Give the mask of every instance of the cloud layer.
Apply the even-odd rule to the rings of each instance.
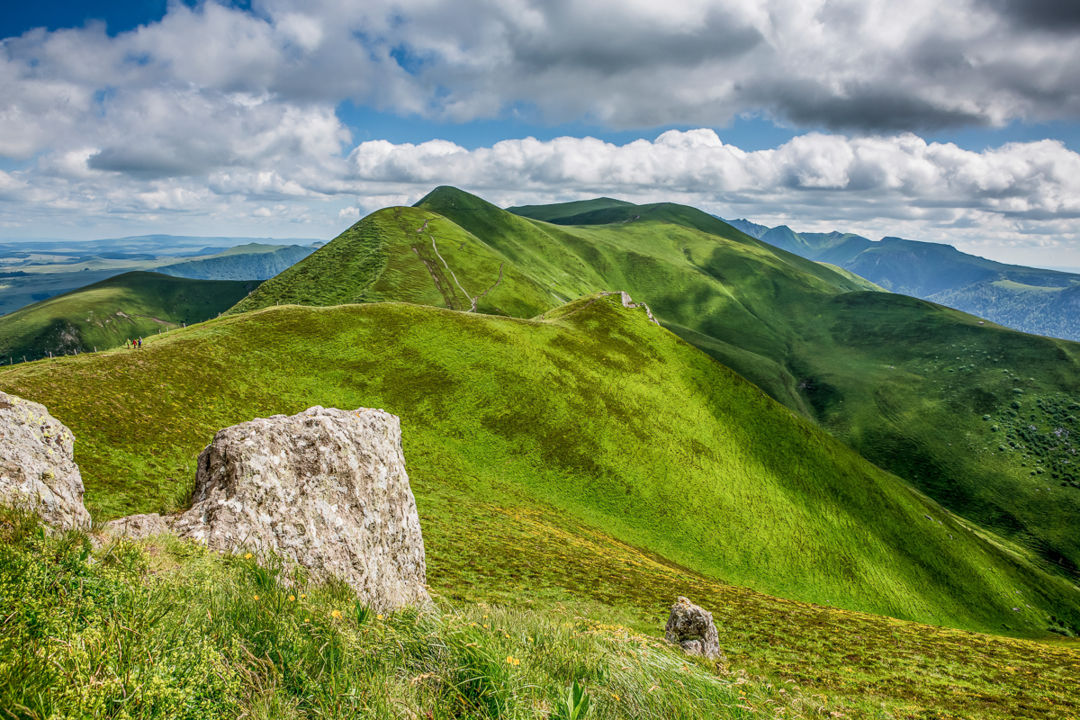
[[[947,144],[928,144],[912,133],[928,128],[1005,123],[1015,119],[1076,121],[1080,111],[1080,20],[1069,4],[1037,0],[966,0],[956,3],[872,0],[674,0],[660,4],[643,0],[371,0],[348,4],[323,0],[256,0],[250,13],[209,2],[194,9],[176,3],[161,21],[112,37],[99,25],[52,32],[37,30],[0,42],[0,159],[0,231],[81,228],[196,216],[224,230],[252,222],[276,229],[298,222],[297,234],[332,231],[346,210],[414,199],[436,183],[456,183],[505,201],[530,201],[598,194],[680,199],[724,212],[808,226],[809,220],[963,242],[1069,242],[1079,209],[1078,156],[1055,142],[1016,144],[975,154]],[[784,122],[822,127],[840,134],[807,133],[778,148],[750,153],[722,143],[712,130],[674,132],[619,147],[588,138],[504,141],[472,152],[440,140],[409,146],[370,141],[356,146],[334,109],[345,100],[386,111],[459,121],[518,113],[549,121],[586,120],[615,128],[683,124],[720,127],[740,113],[764,113]]]

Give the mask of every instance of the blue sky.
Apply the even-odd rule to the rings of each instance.
[[[4,8],[0,18],[0,238],[83,237],[151,232],[330,237],[369,210],[417,199],[437,183],[456,184],[500,203],[560,200],[604,194],[646,201],[672,198],[724,215],[811,230],[841,228],[874,237],[889,234],[950,243],[985,256],[1035,264],[1080,265],[1076,220],[1080,215],[1080,85],[1071,69],[1080,64],[1080,15],[1067,4],[1036,0],[964,0],[948,4],[917,0],[900,7],[885,0],[674,0],[670,2],[434,0],[259,0],[243,3],[138,1],[130,2],[41,2]]]

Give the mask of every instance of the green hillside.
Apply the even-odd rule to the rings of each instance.
[[[643,311],[623,309],[614,295],[577,301],[536,322],[395,304],[348,306],[321,310],[293,307],[229,317],[155,339],[140,353],[113,352],[9,369],[0,374],[0,388],[44,403],[75,432],[90,510],[97,517],[181,507],[191,489],[196,454],[218,428],[257,416],[296,411],[312,405],[381,407],[402,417],[410,472],[422,510],[434,515],[424,528],[438,540],[440,528],[468,528],[472,511],[457,507],[484,502],[547,507],[711,577],[796,599],[963,627],[1044,631],[1052,614],[1080,625],[1080,592],[1035,570],[1024,557],[1000,550],[892,476],[883,473],[697,350],[648,321]]]
[[[425,687],[455,694],[455,666],[488,683],[481,697],[504,692],[504,711],[470,709],[469,717],[502,717],[581,678],[599,704],[596,717],[753,717],[842,715],[1015,717],[1018,710],[1064,716],[1078,707],[1070,679],[1080,664],[1072,647],[997,638],[777,599],[744,588],[942,624],[1023,634],[1068,633],[1080,623],[1080,590],[1035,568],[1029,558],[959,520],[847,449],[737,376],[619,302],[618,295],[585,297],[531,321],[393,303],[320,308],[283,307],[227,317],[150,338],[141,353],[111,351],[0,369],[0,388],[43,402],[77,434],[76,450],[94,519],[183,506],[191,487],[196,455],[218,428],[256,416],[294,412],[311,405],[381,407],[402,416],[404,447],[427,547],[429,580],[444,614],[421,622],[407,614],[367,628],[341,590],[313,588],[294,612],[273,574],[215,560],[176,543],[104,550],[89,562],[77,537],[57,546],[30,532],[0,545],[0,590],[51,619],[47,636],[20,617],[0,655],[0,697],[71,705],[61,687],[95,687],[86,668],[104,666],[141,703],[155,696],[147,674],[173,673],[164,682],[181,694],[155,701],[157,709],[186,696],[212,702],[277,702],[326,711],[344,696],[330,692],[318,646],[349,647],[333,674],[364,693],[348,696],[369,709],[388,691],[408,704],[443,703],[443,694],[423,701]],[[628,637],[621,624],[656,637],[672,597],[687,593],[715,612],[730,665],[689,664],[646,638]],[[107,655],[70,637],[113,637],[118,620],[140,634],[118,636],[132,652]],[[641,678],[627,674],[627,651],[651,669]],[[317,616],[321,622],[309,648],[300,624]],[[79,701],[120,694],[115,682]],[[188,654],[171,653],[174,634],[183,633]],[[427,672],[435,685],[393,680]],[[656,694],[659,681],[694,691]],[[48,666],[16,648],[38,647]],[[503,654],[522,663],[501,671]],[[367,663],[376,646],[381,665]],[[33,568],[31,576],[2,569]]]
[[[894,292],[907,294],[968,312],[1021,331],[1080,341],[1080,275],[1044,269],[1005,264],[962,252],[949,245],[886,237],[876,243],[855,234],[829,233],[795,233],[784,225],[762,233],[760,240],[807,258],[837,265]]]
[[[765,244],[696,209],[670,204],[585,208],[599,224],[571,226],[544,223],[503,211],[477,197],[449,188],[438,188],[415,207],[378,210],[301,263],[261,287],[236,309],[246,310],[289,302],[318,305],[375,300],[401,300],[461,309],[470,307],[460,287],[473,296],[492,286],[502,265],[504,279],[479,302],[479,311],[528,317],[547,307],[597,290],[624,289],[650,305],[664,325],[761,387],[774,398],[820,423],[875,463],[900,475],[961,515],[1020,543],[1075,580],[1080,562],[1080,537],[1073,531],[1080,516],[1080,477],[1075,440],[1080,434],[1075,392],[1080,385],[1080,345],[1008,331],[957,311],[898,295],[868,292],[866,281]],[[433,254],[432,236],[446,264]],[[416,233],[426,220],[433,233]]]
[[[0,317],[0,359],[38,359],[50,353],[57,355],[117,347],[129,339],[152,335],[166,329],[203,321],[224,311],[257,286],[257,282],[206,281],[175,278],[149,272],[129,272],[34,304]]]

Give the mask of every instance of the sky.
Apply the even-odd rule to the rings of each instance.
[[[437,185],[455,185],[504,206],[608,196],[639,202],[677,201],[724,216],[809,231],[844,230],[876,239],[888,235],[952,244],[985,257],[1031,265],[1080,267],[1080,2],[1072,0],[748,0],[330,0],[170,1],[39,0],[4,4],[0,17],[0,240],[113,237],[153,233],[331,238],[364,215],[386,205],[413,203]]]

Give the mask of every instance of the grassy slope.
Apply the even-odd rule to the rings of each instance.
[[[400,638],[423,634],[422,661],[393,655],[370,677],[381,640],[353,635],[344,595],[317,595],[297,613],[286,606],[285,595],[238,562],[221,568],[174,544],[148,548],[153,572],[111,581],[100,565],[84,570],[53,549],[28,556],[37,573],[73,576],[61,583],[44,579],[20,590],[52,624],[47,634],[19,624],[55,660],[44,673],[33,669],[19,633],[0,652],[0,690],[30,676],[63,688],[88,687],[87,698],[119,697],[121,686],[151,694],[150,674],[184,693],[199,691],[203,664],[224,653],[217,677],[240,678],[240,698],[262,699],[320,707],[335,695],[303,691],[310,671],[323,684],[294,623],[318,613],[323,642],[335,636],[354,649],[337,672],[347,684],[363,673],[366,702],[376,702],[400,673],[434,672],[435,698],[402,684],[408,707],[437,705],[460,656],[428,656],[433,647],[478,647],[501,693],[533,683],[524,698],[545,697],[577,675],[606,703],[596,717],[724,717],[725,682],[699,700],[701,689],[640,698],[639,677],[621,674],[627,655],[612,620],[655,636],[674,595],[689,594],[714,612],[731,665],[720,676],[736,682],[746,717],[774,717],[776,703],[798,718],[827,710],[882,717],[1066,715],[1078,708],[1072,685],[1080,655],[1069,648],[967,633],[776,599],[717,581],[716,576],[788,594],[954,624],[1039,632],[1052,611],[1075,624],[1076,593],[973,535],[951,517],[722,368],[610,298],[561,308],[544,321],[501,319],[398,304],[312,309],[289,307],[232,317],[152,338],[140,354],[108,352],[0,370],[0,387],[45,402],[73,431],[94,517],[176,506],[190,486],[195,455],[218,427],[259,415],[298,410],[311,404],[379,406],[402,415],[407,462],[425,533],[430,581],[441,601],[504,603],[535,610],[540,616],[471,610],[416,632],[409,616],[390,621]],[[143,665],[141,651],[108,657],[92,683],[80,672],[103,661],[97,632],[115,632],[114,615],[72,614],[63,608],[114,607],[95,593],[120,593],[125,626],[144,630],[127,640],[159,660]],[[191,653],[173,657],[170,628],[183,633]],[[505,627],[513,639],[465,627],[469,621]],[[597,646],[570,642],[560,624],[567,621]],[[503,653],[523,660],[523,666],[496,670]],[[742,671],[769,676],[776,684],[746,683]],[[526,646],[523,633],[546,638],[535,653]],[[637,657],[663,665],[665,654],[651,651]],[[342,625],[326,616],[333,607],[346,612]],[[653,685],[668,676],[662,666],[652,668]],[[677,678],[698,688],[708,675]],[[799,706],[818,691],[832,699]],[[3,597],[20,597],[3,581]]]
[[[666,326],[753,381],[783,403],[818,420],[873,461],[912,482],[955,511],[1026,545],[1075,578],[1080,564],[1080,537],[1073,531],[1080,516],[1079,406],[1074,390],[1080,386],[1080,345],[993,328],[966,314],[898,295],[857,292],[867,288],[824,267],[763,244],[696,210],[665,204],[595,210],[592,220],[610,224],[564,227],[516,218],[462,192],[440,188],[420,203],[422,207],[440,212],[543,278],[554,277],[559,267],[581,281],[582,291],[603,287],[620,287],[649,303]],[[603,279],[597,284],[575,264],[581,259]]]
[[[448,312],[419,306],[384,304],[315,310],[292,307],[224,319],[155,340],[139,354],[118,352],[9,369],[0,374],[3,389],[44,403],[75,431],[90,510],[98,517],[179,507],[191,489],[195,456],[217,428],[256,416],[296,411],[312,405],[382,407],[403,417],[407,455],[421,507],[451,487],[470,503],[484,499],[532,505],[539,502],[710,576],[789,597],[903,617],[976,628],[1045,630],[1049,614],[1065,614],[1080,623],[1080,594],[977,538],[957,521],[682,341],[607,297],[558,309],[553,319],[536,322]],[[451,503],[440,510],[444,522],[457,512]],[[1015,597],[1023,597],[1025,607],[1014,613]]]
[[[604,225],[560,226],[515,216],[464,192],[440,187],[414,208],[391,208],[375,213],[302,263],[269,282],[238,307],[245,310],[288,301],[315,305],[388,298],[462,308],[465,304],[438,291],[454,284],[447,276],[434,283],[429,268],[443,268],[433,256],[422,262],[413,249],[431,250],[414,232],[427,219],[451,268],[466,288],[486,287],[505,258],[507,275],[480,310],[527,317],[548,304],[602,289],[624,289],[650,304],[665,325],[794,409],[816,419],[875,462],[909,480],[958,513],[1018,541],[1075,578],[1080,560],[1080,537],[1073,531],[1080,514],[1079,412],[1073,394],[1080,385],[1080,349],[1073,343],[1029,336],[986,325],[963,313],[897,295],[866,292],[866,282],[762,243],[697,210],[669,204],[606,207],[590,211]],[[348,263],[375,252],[379,257],[358,274]],[[458,257],[451,253],[461,246],[469,250]]]
[[[591,719],[874,717],[878,718],[1069,717],[1080,709],[1073,682],[1080,669],[1080,652],[1073,648],[947,630],[774,599],[711,582],[593,532],[566,531],[539,512],[515,512],[501,528],[516,535],[518,551],[501,555],[545,567],[544,578],[497,567],[491,544],[507,540],[487,534],[462,557],[473,567],[468,577],[432,576],[439,612],[419,617],[409,611],[379,618],[363,612],[342,586],[279,585],[278,573],[237,556],[223,558],[166,537],[139,544],[108,544],[92,553],[84,535],[49,537],[24,520],[0,510],[0,597],[21,611],[7,616],[0,640],[0,706],[17,717],[261,717],[564,718],[559,703],[571,681],[579,681],[591,701]],[[727,662],[714,664],[686,657],[657,640],[660,600],[686,591],[713,610]],[[458,603],[440,592],[450,582],[475,599],[511,598],[517,609]],[[507,518],[509,511],[485,505],[484,523]],[[572,589],[572,602],[552,602],[551,594]],[[622,609],[612,607],[606,595],[622,600]]]
[[[766,241],[811,259],[837,264],[892,291],[912,295],[988,318],[1000,324],[1027,332],[1080,341],[1080,321],[1076,318],[1080,303],[1080,275],[1001,263],[961,252],[949,245],[890,238],[875,242],[854,235],[804,233],[795,235],[785,228],[778,228],[761,237]]]
[[[0,357],[8,357],[37,359],[50,352],[62,354],[115,347],[130,338],[146,336],[187,323],[201,322],[227,309],[255,287],[256,282],[208,281],[183,279],[147,272],[129,272],[37,303],[0,318]]]

